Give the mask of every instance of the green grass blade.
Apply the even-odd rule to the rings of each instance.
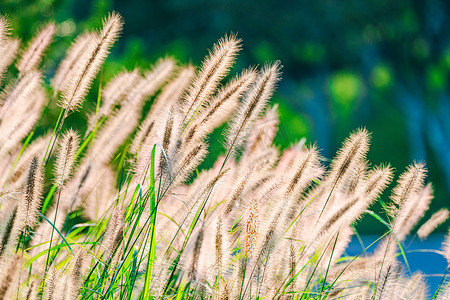
[[[47,221],[58,234],[62,239],[66,245],[67,245],[73,255],[72,247],[71,249],[70,245],[65,238],[61,233],[54,225],[51,221],[44,216],[41,212],[38,212],[39,215]]]
[[[150,182],[150,192],[151,190],[150,199],[151,219],[149,224],[150,228],[150,249],[149,253],[146,273],[145,278],[145,282],[143,291],[144,299],[149,299],[150,295],[150,286],[152,275],[153,267],[155,256],[155,236],[156,208],[157,210],[156,203],[156,198],[155,191],[156,193],[155,184],[155,155],[156,145],[152,148],[151,159]]]

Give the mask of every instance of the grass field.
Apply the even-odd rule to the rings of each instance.
[[[118,13],[110,13],[98,31],[81,33],[67,51],[54,76],[44,82],[41,61],[59,25],[46,23],[28,45],[20,46],[19,40],[10,37],[7,18],[0,18],[0,73],[16,70],[17,77],[6,76],[0,106],[0,175],[1,183],[0,299],[234,299],[448,299],[450,292],[445,273],[434,290],[428,290],[425,275],[412,272],[406,256],[411,238],[424,240],[450,216],[446,209],[436,212],[420,229],[416,226],[427,210],[433,197],[432,185],[426,182],[426,166],[421,162],[414,162],[403,171],[395,183],[388,203],[379,197],[393,180],[394,169],[387,164],[372,166],[367,159],[371,135],[364,127],[353,131],[331,161],[326,161],[315,144],[306,144],[303,140],[282,151],[272,144],[279,125],[278,107],[269,103],[282,76],[282,64],[277,61],[243,70],[234,77],[228,75],[241,48],[241,40],[234,34],[226,35],[213,45],[199,68],[164,57],[148,70],[124,70],[105,84],[93,85],[111,48],[121,34],[123,21]],[[366,213],[385,226],[385,232],[355,253],[347,249],[352,238],[361,239],[354,225]],[[98,94],[96,110],[82,115],[85,123],[69,129],[66,122],[80,110],[88,92]],[[208,136],[225,123],[223,142],[225,153],[215,158],[208,151]],[[450,236],[446,236],[442,247],[430,251],[450,262]],[[373,203],[379,203],[387,213],[387,218],[370,209]],[[209,170],[198,168],[207,157],[215,162]],[[44,123],[52,124],[47,133],[39,134],[35,130]],[[56,119],[48,112],[56,107],[60,113]]]

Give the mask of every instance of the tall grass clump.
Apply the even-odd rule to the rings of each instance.
[[[404,243],[428,208],[432,197],[432,186],[426,183],[426,168],[421,162],[412,163],[399,178],[388,203],[381,202],[387,213],[386,220],[369,209],[393,180],[393,169],[388,165],[371,166],[366,158],[371,136],[363,127],[352,132],[330,163],[326,163],[315,144],[295,143],[283,152],[272,144],[279,122],[276,104],[270,108],[269,102],[281,77],[281,65],[278,61],[244,70],[233,77],[228,76],[241,47],[241,40],[234,34],[223,36],[211,49],[200,67],[179,64],[170,58],[161,59],[148,70],[124,70],[101,88],[96,111],[86,114],[87,131],[68,128],[65,121],[73,112],[81,108],[89,90],[98,88],[93,83],[122,29],[123,20],[116,12],[104,18],[102,29],[81,33],[67,51],[52,79],[43,77],[42,59],[59,25],[48,22],[20,52],[19,40],[12,38],[7,18],[0,18],[0,79],[9,79],[2,85],[0,108],[0,178],[1,182],[0,279],[0,298],[7,299],[273,299],[341,298],[350,299],[422,299],[429,297],[444,299],[450,294],[446,278],[434,294],[428,292],[423,274],[411,274],[401,261]],[[353,257],[343,255],[355,231],[354,225],[367,211],[379,219],[388,227],[376,246]],[[198,168],[208,154],[208,135],[224,123],[226,127],[223,143],[225,150],[210,169]],[[418,230],[418,236],[423,239],[448,218],[448,210],[440,210]],[[61,110],[51,130],[39,137],[34,131],[52,108]],[[449,235],[438,252],[450,261],[450,239]],[[145,103],[153,98],[149,112]]]

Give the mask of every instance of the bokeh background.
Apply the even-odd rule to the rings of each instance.
[[[450,73],[450,2],[442,0],[421,1],[417,0],[351,0],[281,1],[205,0],[131,0],[125,1],[95,0],[0,0],[0,13],[9,15],[14,34],[28,41],[43,22],[54,20],[60,24],[57,40],[52,44],[44,64],[47,75],[51,77],[65,50],[76,35],[82,31],[100,26],[102,17],[112,10],[118,11],[126,20],[123,35],[114,48],[96,85],[105,81],[119,71],[136,67],[147,68],[161,56],[172,56],[182,63],[199,64],[213,43],[226,33],[235,32],[245,43],[234,70],[280,59],[283,65],[283,79],[272,102],[279,104],[281,122],[276,142],[282,149],[304,137],[311,142],[316,141],[325,157],[331,158],[349,132],[358,127],[365,126],[373,133],[372,145],[368,158],[374,164],[389,162],[397,169],[397,177],[412,160],[426,161],[429,171],[429,178],[435,189],[435,199],[427,216],[441,207],[450,207],[450,89],[448,84]],[[359,231],[366,234],[383,232],[386,228],[370,216],[357,226]],[[214,154],[222,151],[213,134],[211,140]],[[98,87],[90,95],[93,105]],[[384,193],[383,197],[387,199],[390,193]],[[447,226],[441,226],[443,232]]]

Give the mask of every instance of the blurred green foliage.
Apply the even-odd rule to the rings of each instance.
[[[346,116],[351,113],[351,112],[355,106],[357,101],[362,98],[364,91],[365,87],[360,76],[352,72],[346,71],[338,71],[331,75],[329,82],[329,92],[333,105],[334,110],[340,115]]]
[[[100,82],[105,82],[119,71],[136,67],[147,68],[161,56],[169,55],[184,63],[199,64],[210,46],[225,33],[236,32],[243,40],[244,47],[234,70],[279,59],[284,65],[282,82],[274,99],[279,105],[281,120],[276,142],[282,149],[305,136],[309,142],[316,141],[328,160],[350,131],[363,125],[374,134],[369,158],[374,164],[391,162],[398,174],[413,160],[426,160],[436,196],[430,212],[448,204],[450,188],[450,92],[448,83],[450,68],[450,2],[442,0],[418,1],[408,0],[328,1],[292,1],[192,0],[160,0],[156,1],[138,0],[121,1],[117,0],[40,0],[31,2],[26,0],[0,0],[0,11],[10,17],[15,34],[27,42],[42,23],[52,19],[59,24],[58,36],[43,64],[50,78],[58,62],[75,36],[83,30],[98,27],[103,16],[115,9],[125,17],[124,34],[113,50],[85,106],[87,111],[93,110]],[[220,142],[216,142],[219,132],[210,136],[214,153],[220,153]],[[378,222],[368,223],[362,231],[370,232],[382,230]],[[81,122],[84,111],[70,117],[73,124]],[[78,129],[86,124],[77,124]]]

